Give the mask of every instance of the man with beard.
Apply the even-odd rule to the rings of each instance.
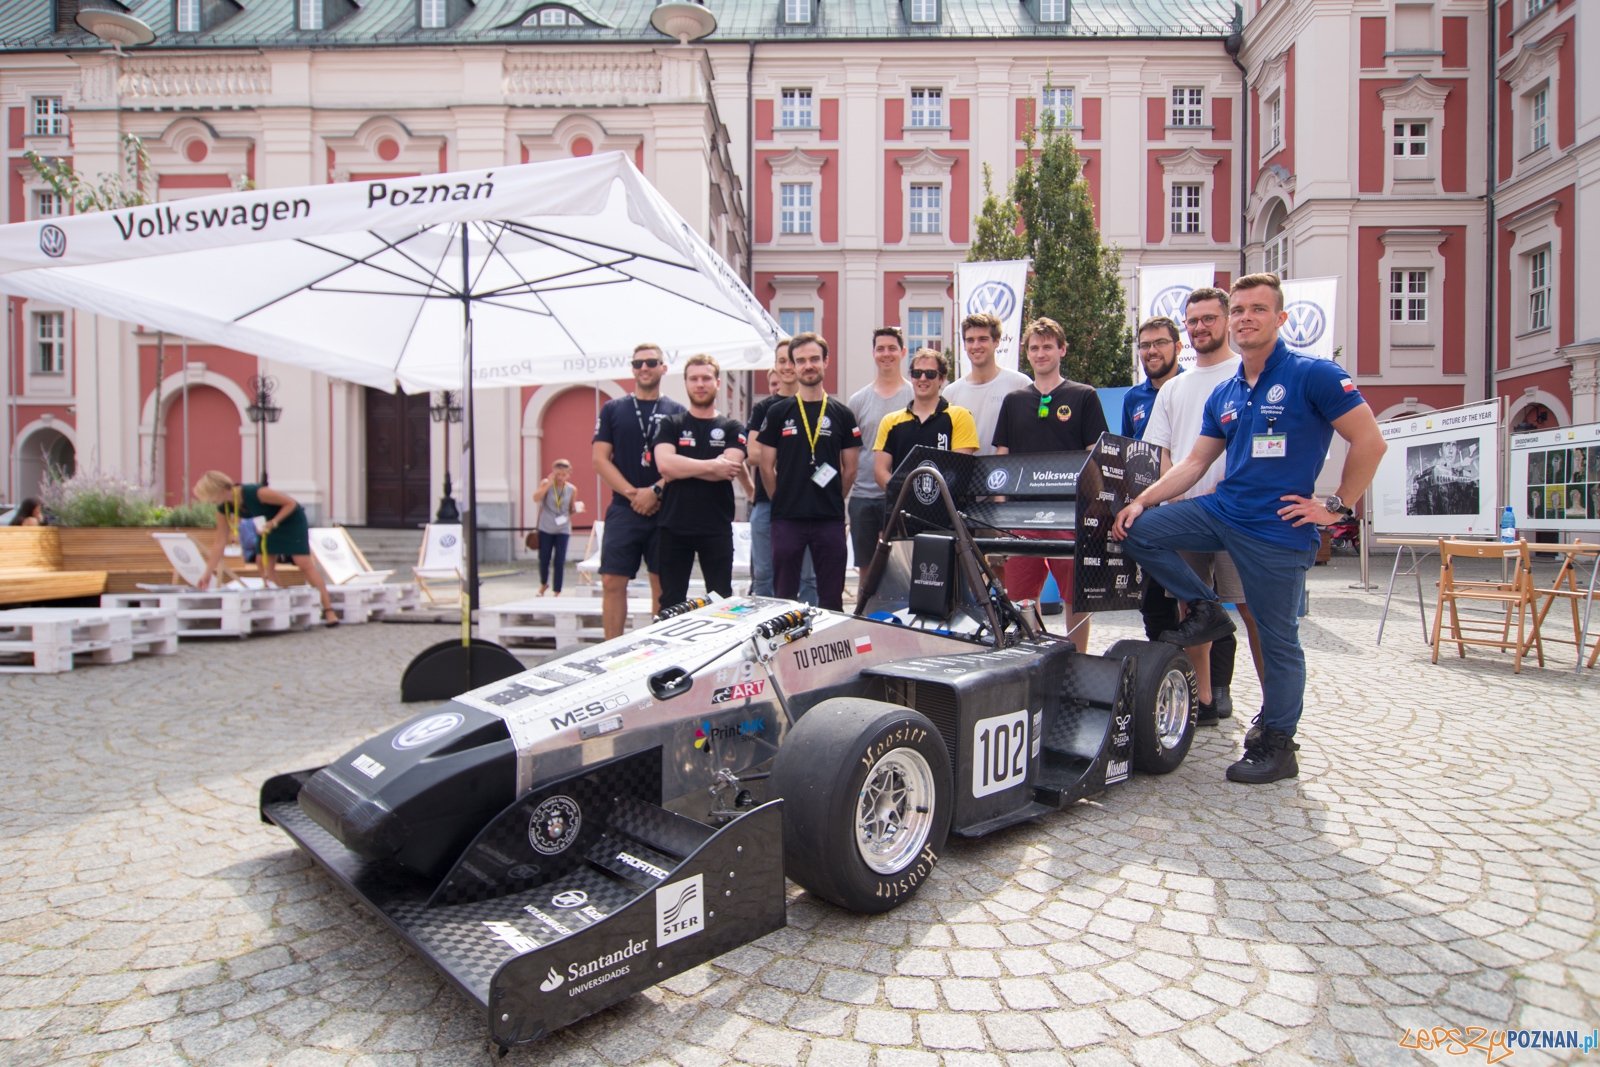
[[[592,445],[592,459],[595,470],[614,493],[605,516],[606,528],[602,543],[600,572],[603,592],[602,619],[607,640],[621,635],[626,617],[627,585],[637,574],[641,560],[646,566],[655,602],[652,610],[659,610],[660,584],[657,569],[657,516],[664,487],[658,479],[650,448],[660,419],[685,411],[681,404],[660,395],[660,383],[666,372],[665,356],[659,346],[647,343],[636,346],[631,363],[636,386],[633,394],[608,401],[600,410]]]
[[[712,356],[695,354],[684,363],[684,380],[690,403],[689,411],[661,419],[654,447],[656,465],[666,482],[661,510],[658,555],[662,604],[673,605],[687,600],[689,581],[697,554],[707,590],[725,597],[732,596],[734,496],[732,483],[742,474],[745,457],[745,429],[738,421],[718,415],[715,405],[721,387],[720,368]]]
[[[1122,415],[1122,435],[1139,440],[1144,439],[1157,394],[1162,387],[1182,372],[1178,359],[1183,347],[1177,323],[1167,316],[1154,316],[1141,323],[1138,332],[1138,356],[1146,376],[1145,380],[1128,389],[1124,396]]]
[[[769,373],[770,394],[754,404],[747,430],[747,462],[754,481],[754,492],[750,499],[752,596],[773,597],[773,556],[771,542],[771,502],[760,474],[761,447],[757,437],[772,406],[794,395],[798,388],[797,376],[790,355],[790,341],[778,342],[775,351],[774,367]],[[796,598],[815,607],[817,600],[814,567],[808,549],[803,561],[800,587]]]
[[[790,351],[800,383],[797,395],[772,405],[759,436],[761,474],[772,503],[772,541],[775,596],[792,599],[799,589],[802,554],[809,548],[816,571],[820,607],[841,611],[847,556],[845,541],[845,500],[856,477],[861,437],[851,409],[829,397],[822,386],[828,358],[827,341],[816,333],[804,332],[791,339]]]
[[[1163,473],[1187,457],[1198,439],[1205,405],[1216,386],[1238,374],[1240,359],[1227,348],[1227,292],[1206,286],[1193,291],[1188,300],[1185,324],[1196,355],[1196,368],[1168,384],[1155,399],[1144,440],[1161,448]],[[1236,636],[1231,633],[1205,646],[1189,650],[1196,667],[1200,707],[1198,721],[1202,726],[1232,715],[1231,685],[1237,646]],[[1228,553],[1180,552],[1203,582],[1213,587],[1224,602],[1235,604],[1246,625],[1259,677],[1260,667],[1255,621],[1246,604],[1242,585]],[[1225,462],[1220,457],[1183,497],[1189,499],[1213,492],[1224,474]],[[1177,601],[1161,589],[1161,598],[1173,615],[1168,631],[1178,629]],[[1149,635],[1151,640],[1161,639],[1159,633]],[[1148,583],[1160,589],[1153,576]]]

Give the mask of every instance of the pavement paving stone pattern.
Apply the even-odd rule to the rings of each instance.
[[[856,917],[791,890],[787,927],[499,1061],[509,1065],[668,1067],[1102,1067],[1182,1065],[1479,1062],[1400,1047],[1408,1027],[1552,1028],[1590,1033],[1600,1022],[1600,957],[1594,917],[1600,870],[1600,770],[1593,745],[1600,681],[1573,677],[1569,648],[1516,677],[1507,659],[1480,651],[1433,666],[1408,616],[1374,649],[1378,599],[1350,591],[1352,562],[1312,572],[1312,616],[1302,623],[1310,673],[1299,781],[1243,788],[1222,779],[1259,694],[1243,656],[1234,694],[1245,715],[1203,732],[1182,769],[1166,778],[1142,777],[1078,807],[974,842],[953,841],[919,896],[888,916]],[[258,784],[272,773],[318,765],[410,713],[396,698],[404,662],[444,631],[436,627],[371,625],[229,643],[187,643],[177,657],[0,681],[6,741],[0,831],[0,1063],[123,1066],[153,1064],[414,1067],[488,1063],[482,1016],[255,814]],[[1139,631],[1130,612],[1097,620],[1094,648]],[[1575,1057],[1518,1049],[1514,1067]]]

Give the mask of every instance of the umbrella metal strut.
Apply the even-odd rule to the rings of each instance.
[[[469,248],[470,223],[464,221],[461,225],[463,280],[461,295],[464,318],[463,348],[464,352],[463,391],[464,421],[463,442],[463,471],[467,509],[463,523],[463,550],[466,554],[467,568],[463,626],[465,643],[470,645],[470,619],[472,609],[478,606],[479,584],[479,556],[476,534],[475,406],[474,400],[472,294]],[[470,679],[470,655],[467,667]]]

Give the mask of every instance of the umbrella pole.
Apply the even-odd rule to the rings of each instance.
[[[463,446],[462,471],[466,484],[467,511],[463,523],[463,540],[467,558],[466,592],[468,598],[466,610],[470,619],[470,610],[479,606],[479,548],[476,536],[477,500],[476,495],[475,438],[475,410],[473,376],[473,337],[469,245],[469,223],[463,222],[461,232],[463,271],[462,299],[464,316],[463,425]]]

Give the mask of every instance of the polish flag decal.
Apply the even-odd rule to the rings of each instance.
[[[798,431],[794,426],[786,425],[781,429],[781,436],[791,436],[796,435]]]
[[[1355,386],[1350,378],[1343,378],[1340,383],[1344,392],[1349,393],[1355,391]]]
[[[855,654],[860,655],[872,651],[872,644],[870,636],[859,636],[854,639]]]
[[[1236,418],[1236,412],[1230,409],[1222,413],[1220,420],[1221,424],[1226,424],[1232,421]]]

